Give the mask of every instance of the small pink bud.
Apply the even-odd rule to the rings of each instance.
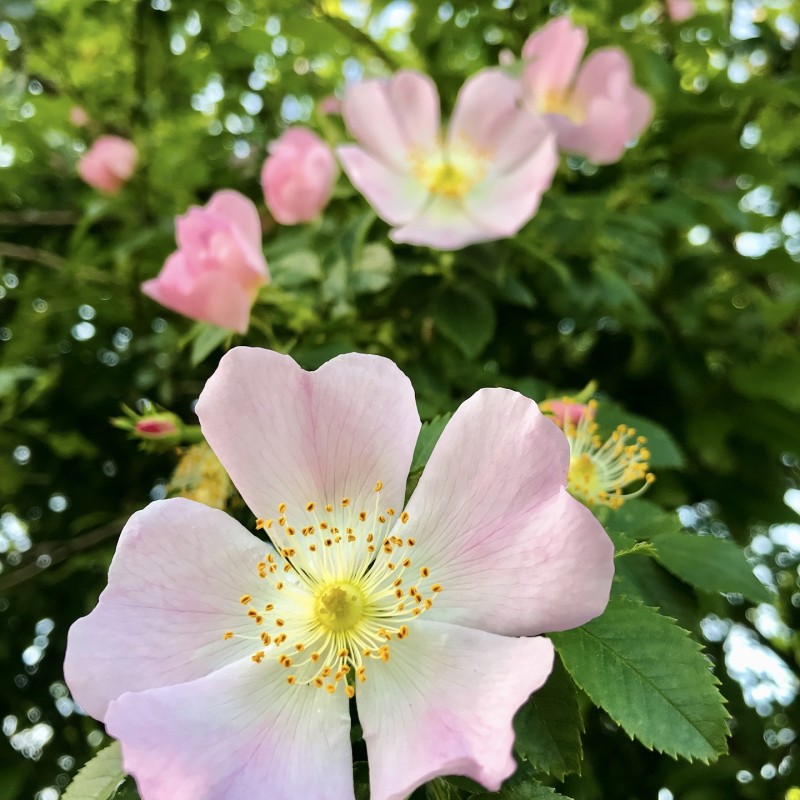
[[[134,428],[135,432],[139,437],[149,439],[162,439],[178,435],[180,431],[173,418],[164,416],[141,419],[136,423]]]
[[[696,13],[696,6],[694,0],[667,0],[667,11],[670,18],[673,22],[682,22],[693,17]]]
[[[336,161],[330,148],[319,136],[302,126],[289,129],[269,146],[269,154],[262,169],[261,180],[267,206],[276,220],[284,226],[313,221],[326,206],[332,193],[337,173]]]
[[[326,115],[340,115],[342,107],[341,102],[335,95],[328,95],[320,100],[318,103],[318,109],[321,114]]]
[[[138,159],[138,151],[133,143],[120,136],[100,136],[78,162],[77,169],[80,176],[86,183],[104,193],[112,195],[117,193],[133,173]]]

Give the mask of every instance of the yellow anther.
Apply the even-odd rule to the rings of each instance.
[[[395,580],[392,585],[395,587],[397,587],[401,585],[402,583],[402,578],[399,578]]]
[[[296,677],[293,675],[291,675],[287,677],[286,682],[290,685],[294,685],[296,682]]]
[[[325,678],[329,676],[332,672],[332,668],[331,667],[326,665],[321,671],[321,676]]]
[[[276,583],[276,589],[279,590],[283,590],[284,586],[283,582],[280,581]]]
[[[332,512],[333,508],[332,504],[326,504],[325,509],[328,513]]]
[[[289,525],[286,529],[286,531],[287,535],[291,536],[295,535],[296,532],[294,527],[290,526]]]
[[[366,668],[362,666],[356,670],[356,674],[359,682],[364,683],[366,680]]]
[[[375,485],[374,490],[375,492],[379,492],[381,491],[383,487],[383,483],[381,481],[377,481]]]
[[[316,662],[319,661],[320,657],[320,653],[315,651],[311,653],[309,658],[312,662]]]
[[[285,625],[285,621],[281,618],[277,618],[274,623],[279,627],[281,627]]]
[[[231,639],[235,636],[234,635],[233,631],[227,630],[223,635],[223,640],[227,640]]]
[[[256,663],[260,663],[265,657],[264,651],[258,651],[251,656],[251,660]]]
[[[300,652],[304,650],[305,646],[303,643],[296,643],[295,646],[296,651]]]
[[[265,526],[265,522],[263,519],[259,518],[256,521],[256,530],[260,530],[264,528]]]
[[[403,511],[400,517],[400,520],[402,524],[406,524],[410,518],[408,512]]]
[[[286,511],[287,507],[286,503],[280,503],[278,506],[278,510],[279,514],[283,515]]]
[[[348,650],[346,648],[342,648],[338,653],[338,657],[339,659],[343,659],[347,658],[348,654]]]
[[[270,603],[267,603],[264,608],[264,611],[269,612],[273,610],[274,610],[274,604]]]
[[[395,564],[391,562],[387,562],[386,566],[389,571],[393,571],[395,568]]]
[[[239,602],[243,605],[248,605],[252,600],[252,596],[249,594],[245,594],[240,597],[240,598]]]
[[[271,638],[270,634],[265,631],[260,634],[260,636],[261,640],[264,645],[267,646],[271,643]]]
[[[330,683],[325,685],[325,689],[329,694],[333,694],[336,690],[336,686]]]
[[[315,504],[312,500],[311,502],[307,503],[306,507],[305,507],[307,512],[313,512],[315,508]]]
[[[358,516],[359,520],[363,522],[367,520],[367,514],[365,511],[361,511]]]
[[[386,509],[386,514],[391,517],[392,516],[396,513],[394,509],[390,507]]]
[[[421,577],[425,578],[429,577],[430,573],[430,571],[428,567],[427,566],[423,566],[420,570]]]
[[[416,542],[414,538],[408,538],[406,541],[407,546],[411,547],[415,546]]]
[[[281,527],[285,526],[287,521],[285,516],[281,516],[278,520],[278,523]]]
[[[381,524],[385,524],[387,520],[387,518],[383,515],[379,515],[378,520]]]
[[[287,634],[283,633],[280,633],[274,640],[274,645],[276,646],[280,646],[287,638]]]
[[[346,498],[342,498],[341,502],[341,506],[344,508],[349,506],[350,504],[350,499],[345,497]]]
[[[318,688],[322,688],[324,682],[322,678],[320,677],[315,677],[312,682],[314,686]]]
[[[441,584],[436,583],[438,584],[434,584],[431,586],[431,590],[435,593],[437,593],[441,592],[443,587],[442,588]]]
[[[315,552],[316,550],[317,549],[315,544],[311,544],[308,549],[309,549],[310,552]]]
[[[347,685],[345,688],[345,692],[347,697],[351,699],[355,696],[355,689],[353,686]]]
[[[406,558],[401,562],[402,566],[407,568],[411,565],[411,561],[410,558]]]

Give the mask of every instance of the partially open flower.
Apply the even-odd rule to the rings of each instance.
[[[648,95],[634,85],[630,60],[622,49],[612,47],[595,50],[580,64],[587,44],[586,29],[573,25],[566,16],[551,21],[528,38],[522,50],[522,57],[525,65],[521,80],[523,99],[530,111],[544,115],[556,132],[559,149],[582,155],[599,164],[613,163],[623,155],[627,143],[639,136],[649,123],[653,113],[653,105]]]
[[[462,405],[444,431],[405,510],[405,485],[420,427],[411,384],[392,362],[378,356],[342,355],[309,374],[286,355],[240,347],[227,354],[201,394],[197,411],[206,437],[270,540],[262,542],[225,513],[182,499],[160,500],[133,516],[123,532],[99,606],[70,630],[65,671],[74,698],[121,742],[125,769],[135,776],[143,800],[236,800],[259,797],[354,800],[348,700],[355,696],[368,752],[372,800],[399,800],[436,775],[465,774],[494,792],[514,770],[512,718],[519,707],[547,678],[553,661],[553,645],[539,633],[576,627],[601,613],[607,604],[613,572],[613,546],[597,520],[564,489],[570,454],[565,439],[528,398],[504,389],[483,389]]]
[[[552,134],[543,120],[518,108],[517,82],[497,70],[484,70],[468,80],[459,93],[446,135],[441,134],[439,96],[431,78],[412,71],[399,71],[389,81],[370,80],[350,87],[343,101],[343,116],[348,129],[359,144],[338,147],[338,155],[348,177],[380,216],[395,227],[389,235],[394,241],[425,245],[445,250],[460,249],[468,244],[513,236],[536,212],[543,192],[550,186],[558,161]]]
[[[591,400],[585,405],[567,400],[563,401],[545,401],[551,405],[560,402],[561,413],[554,411],[552,419],[564,431],[570,446],[570,461],[568,477],[568,490],[580,500],[590,506],[598,504],[616,508],[620,507],[626,499],[642,494],[655,479],[655,475],[648,471],[650,454],[646,447],[646,437],[636,435],[635,429],[620,424],[608,439],[604,440],[598,434],[598,424],[594,421],[598,402]],[[631,484],[639,484],[635,490],[628,492],[622,491]]]

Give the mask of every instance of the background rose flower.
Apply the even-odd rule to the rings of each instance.
[[[512,236],[533,216],[558,164],[552,135],[543,120],[518,109],[516,83],[498,70],[485,70],[470,79],[461,88],[446,136],[441,137],[439,97],[432,79],[414,71],[400,71],[387,81],[370,80],[351,87],[342,103],[346,127],[359,144],[339,147],[337,152],[347,176],[383,219],[395,226],[390,235],[393,240],[451,250],[477,242]]]
[[[523,100],[529,110],[545,115],[557,134],[559,148],[565,151],[580,154],[599,164],[611,163],[621,158],[627,143],[640,135],[652,119],[653,105],[648,95],[634,85],[630,60],[620,48],[601,48],[590,54],[578,70],[587,42],[586,29],[573,25],[568,18],[562,17],[552,21],[530,36],[523,47],[522,56],[525,65],[521,80]]]
[[[205,207],[194,206],[176,220],[177,251],[169,257],[158,277],[142,284],[142,291],[161,304],[188,317],[244,333],[248,328],[250,311],[259,287],[268,281],[269,273],[261,248],[261,226],[256,206],[247,198],[234,190],[223,190],[214,194]]]
[[[138,159],[138,152],[134,144],[128,140],[118,136],[106,135],[98,138],[78,162],[77,169],[80,176],[89,185],[107,194],[116,194],[133,173]]]
[[[681,22],[691,18],[696,14],[696,5],[694,0],[667,0],[667,11],[670,19],[675,22]]]
[[[286,226],[310,221],[317,217],[329,201],[337,175],[336,161],[331,149],[321,138],[307,128],[296,127],[288,129],[280,138],[269,144],[269,155],[262,168],[261,180],[267,206],[276,220]]]

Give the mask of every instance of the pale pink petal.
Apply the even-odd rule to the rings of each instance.
[[[435,84],[429,76],[411,71],[401,70],[392,77],[387,86],[387,92],[405,143],[407,148],[427,151],[436,149],[439,145],[440,117],[439,95]]]
[[[170,309],[191,318],[243,333],[247,331],[255,292],[232,280],[230,275],[220,270],[209,271],[187,277],[186,257],[182,251],[177,251],[168,258],[162,271],[158,277],[142,283],[143,293]]]
[[[407,173],[400,173],[390,168],[361,148],[351,145],[347,145],[337,148],[337,154],[344,170],[351,182],[367,200],[381,218],[394,225],[403,224],[414,218],[421,210],[427,201],[429,193],[425,186]]]
[[[317,800],[353,800],[349,707],[343,691],[333,696],[305,685],[287,686],[285,669],[273,659],[257,664],[247,658],[192,682],[123,695],[111,704],[106,720],[107,731],[121,742],[124,768],[134,776],[142,797],[148,800],[297,800],[302,797]]]
[[[637,87],[631,87],[628,94],[628,104],[630,112],[630,118],[628,132],[628,141],[638,138],[651,122],[654,112],[654,105],[652,100],[649,95]]]
[[[467,80],[459,92],[448,130],[447,139],[449,146],[457,146],[460,142],[489,156],[500,149],[500,143],[506,134],[510,125],[513,125],[521,113],[518,108],[518,91],[517,82],[499,69],[483,69]]]
[[[474,243],[496,239],[498,235],[467,212],[463,202],[443,196],[435,195],[417,217],[390,232],[390,238],[395,242],[422,245],[444,250],[455,250]]]
[[[403,131],[398,121],[398,117],[390,99],[387,82],[378,80],[369,80],[351,86],[346,92],[342,106],[342,114],[347,128],[352,137],[376,159],[399,172],[408,171],[407,149]],[[421,81],[425,76],[418,75]]]
[[[558,165],[558,155],[553,134],[549,134],[540,147],[523,163],[507,174],[489,177],[471,190],[464,199],[464,205],[473,218],[480,219],[482,224],[493,231],[497,237],[512,236],[533,216],[538,208],[543,192],[549,187]]]
[[[560,94],[566,91],[572,82],[587,44],[587,34],[585,28],[573,25],[568,17],[559,17],[549,22],[541,29],[530,35],[522,48],[522,58],[531,64],[531,68],[525,71],[525,81],[529,90],[536,95]]]
[[[667,8],[670,19],[674,22],[681,22],[693,17],[696,13],[696,5],[694,0],[667,0]]]
[[[391,660],[367,668],[367,680],[357,690],[358,711],[368,749],[371,800],[403,800],[419,785],[439,775],[466,775],[494,792],[514,771],[512,718],[519,707],[544,683],[553,666],[553,645],[545,638],[517,639],[420,619],[413,624],[407,639],[391,643]]]
[[[252,247],[261,251],[262,229],[257,208],[251,200],[239,192],[232,190],[222,190],[214,193],[206,207],[209,212],[224,218],[240,232],[246,242]]]
[[[524,165],[539,152],[549,150],[553,145],[553,136],[552,127],[544,116],[520,110],[507,118],[507,125],[500,133],[489,167],[489,175],[493,175],[511,173]]]
[[[625,101],[628,91],[632,84],[632,71],[629,58],[620,48],[600,48],[591,53],[584,62],[577,77],[572,96],[576,102],[582,105],[586,104],[596,97],[606,97],[618,101]]]
[[[562,128],[558,138],[559,147],[565,151],[582,155],[597,164],[608,164],[618,161],[625,151],[630,123],[630,112],[627,106],[603,96],[598,96],[590,101],[583,124],[578,126],[569,125]]]
[[[253,642],[241,639],[222,640],[225,630],[250,631],[250,624],[238,599],[259,582],[255,566],[264,556],[266,546],[225,513],[185,499],[157,501],[131,517],[123,530],[109,573],[109,582],[93,612],[75,623],[70,629],[65,662],[65,677],[75,700],[93,717],[103,720],[109,703],[123,693],[193,680],[254,651]]]
[[[435,582],[443,587],[425,618],[466,625],[502,634],[529,635],[575,627],[602,613],[607,603],[613,574],[613,545],[594,515],[564,490],[570,451],[563,433],[526,397],[505,389],[483,389],[461,406],[443,431],[407,508],[410,518],[403,531],[417,539],[412,553],[413,569],[428,567],[431,575],[417,586],[424,596]]]
[[[263,349],[238,347],[226,354],[202,392],[196,408],[204,434],[252,511],[262,518],[278,517],[277,506],[285,502],[289,507],[287,517],[303,510],[308,502],[338,504],[347,497],[354,508],[374,509],[376,481],[382,481],[381,503],[396,509],[402,507],[406,480],[420,426],[413,389],[409,380],[388,358],[353,353],[332,359],[314,372],[303,371],[291,357]]]

